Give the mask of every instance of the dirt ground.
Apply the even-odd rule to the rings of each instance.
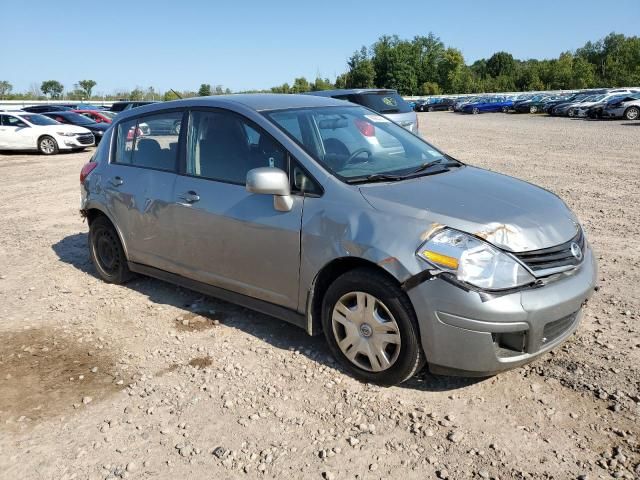
[[[0,154],[0,461],[1,479],[234,478],[375,479],[379,478],[526,479],[640,478],[640,122],[599,122],[520,115],[491,114],[470,116],[446,112],[420,114],[422,135],[460,160],[537,183],[561,195],[580,217],[599,259],[599,290],[588,304],[581,329],[564,345],[530,365],[484,380],[432,376],[424,372],[400,387],[382,388],[357,382],[336,367],[323,341],[283,322],[155,280],[140,278],[122,287],[98,281],[87,251],[87,226],[79,217],[79,171],[91,152],[45,157],[33,154]]]

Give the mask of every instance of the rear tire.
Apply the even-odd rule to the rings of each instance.
[[[129,280],[133,276],[128,267],[127,260],[119,237],[114,227],[108,219],[104,216],[99,216],[91,222],[89,234],[89,248],[92,261],[100,277],[107,283],[122,284]]]
[[[433,112],[434,110],[434,108],[432,107],[428,107],[428,112]]]
[[[472,110],[472,114],[477,115],[475,114],[479,114],[479,109],[476,107],[475,106]]]
[[[322,306],[322,326],[330,350],[339,363],[350,373],[359,380],[386,386],[396,385],[409,379],[424,366],[425,358],[421,347],[419,330],[416,317],[409,299],[396,283],[380,272],[370,268],[358,268],[342,275],[333,282],[324,296]]]
[[[58,153],[59,151],[58,145],[56,141],[52,136],[44,135],[38,139],[38,148],[39,152],[45,155],[53,155]]]
[[[639,107],[631,106],[633,107],[629,107],[624,113],[624,116],[626,120],[638,120],[640,117],[640,109]]]
[[[449,106],[448,109],[449,113],[450,112],[454,111],[454,107],[453,106]]]
[[[502,108],[502,112],[504,113],[508,113],[509,109],[509,107],[505,106],[503,107]]]

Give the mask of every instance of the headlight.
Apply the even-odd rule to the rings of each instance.
[[[450,229],[444,229],[433,236],[418,249],[417,255],[435,267],[454,274],[458,280],[483,289],[492,290],[500,290],[513,288],[534,282],[535,278],[518,262],[512,257],[489,244],[470,235]]]
[[[67,137],[72,137],[77,135],[77,133],[71,132],[55,132],[59,135]]]

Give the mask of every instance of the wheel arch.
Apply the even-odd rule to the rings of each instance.
[[[116,223],[107,212],[102,209],[95,206],[92,206],[83,210],[82,209],[82,214],[87,220],[89,227],[95,219],[101,216],[106,218],[111,224],[114,228],[118,236],[122,246],[124,252],[127,259],[129,258],[128,252],[127,245],[120,229]]]
[[[322,333],[322,324],[321,320],[322,310],[322,302],[329,286],[340,276],[352,270],[359,268],[369,268],[383,275],[400,287],[401,283],[393,274],[382,266],[372,261],[359,257],[340,257],[332,260],[321,268],[315,276],[308,294],[307,299],[306,313],[307,319],[307,332],[311,335],[316,335]]]

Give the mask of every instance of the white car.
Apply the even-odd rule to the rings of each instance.
[[[631,94],[636,91],[633,90],[618,89],[604,94],[596,95],[590,98],[589,101],[584,101],[577,104],[569,109],[568,114],[571,117],[586,117],[589,109],[592,107],[606,104],[610,100],[622,94]]]
[[[93,135],[88,129],[73,125],[63,124],[42,115],[20,111],[0,111],[0,150],[37,150],[46,155],[54,154],[62,150],[80,150],[94,145],[95,139]]]

